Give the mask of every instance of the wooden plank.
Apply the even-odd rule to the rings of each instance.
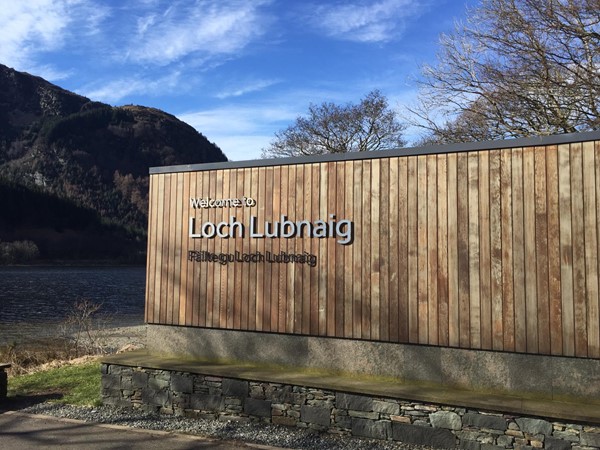
[[[245,271],[247,263],[233,262],[233,268],[234,276],[233,287],[228,294],[232,296],[233,308],[233,328],[238,330],[246,328],[242,324],[242,305],[244,292],[243,287],[243,280],[247,278]],[[231,184],[231,198],[243,199],[245,190],[244,186],[245,174],[244,169],[236,169],[234,178],[235,182]],[[231,243],[230,248],[233,254],[244,254],[244,239],[235,237],[230,239]],[[232,207],[229,215],[234,217],[238,221],[243,220],[244,214],[244,207]]]
[[[250,304],[253,297],[250,289],[251,279],[255,276],[253,270],[255,263],[242,264],[242,269],[240,273],[241,280],[240,313],[241,319],[240,328],[243,330],[248,330],[250,326],[249,321]],[[252,171],[249,167],[243,170],[243,178],[242,199],[245,197],[252,197],[251,193],[252,187]],[[250,224],[251,208],[244,205],[238,215],[242,217],[243,223]],[[253,252],[250,240],[246,233],[242,246],[242,252],[249,254]]]
[[[571,203],[571,170],[570,147],[567,143],[558,146],[559,190],[560,236],[561,283],[563,346],[563,356],[575,356],[575,334],[573,284],[572,222]]]
[[[389,290],[390,278],[390,260],[393,258],[390,251],[390,230],[397,225],[395,220],[393,226],[390,222],[389,198],[390,194],[390,158],[385,158],[381,160],[380,175],[379,216],[379,256],[378,260],[380,276],[379,280],[380,284],[379,301],[379,340],[388,342],[390,339],[390,294]]]
[[[398,249],[398,297],[398,342],[409,343],[409,258],[408,254],[409,230],[409,218],[408,206],[409,200],[408,177],[408,158],[399,158],[398,163]]]
[[[438,334],[439,344],[443,346],[449,346],[449,313],[448,290],[448,214],[447,157],[444,153],[436,156],[437,162],[437,248],[437,288],[439,317],[438,322]]]
[[[184,232],[183,221],[183,211],[186,201],[183,192],[183,188],[184,174],[176,174],[176,197],[175,220],[175,238],[174,243],[175,247],[174,256],[174,265],[173,282],[174,286],[173,299],[174,303],[172,317],[172,324],[179,325],[185,322],[185,295],[183,295],[184,290],[181,289],[182,285],[181,280],[183,272],[182,267],[183,263],[182,259],[182,236]]]
[[[294,322],[296,315],[296,300],[298,296],[298,292],[302,293],[302,284],[297,284],[298,274],[302,269],[301,265],[293,264],[289,264],[285,271],[287,275],[285,279],[285,289],[283,296],[286,306],[284,330],[287,333],[294,333]],[[289,220],[294,222],[304,218],[297,213],[302,207],[302,199],[299,200],[296,189],[298,177],[298,171],[300,169],[297,165],[287,166],[287,199],[284,198],[281,207],[288,215]],[[286,251],[293,254],[302,254],[302,239],[298,237],[292,240],[284,239]]]
[[[154,309],[156,290],[155,291],[156,271],[156,265],[157,249],[156,245],[157,235],[156,231],[157,227],[157,215],[158,191],[158,175],[151,175],[149,178],[149,210],[148,214],[149,220],[149,225],[147,245],[147,266],[146,287],[145,310],[145,323],[153,323],[154,319]]]
[[[353,247],[357,244],[353,242],[353,245],[346,246],[344,264],[345,268],[344,273],[344,331],[343,336],[347,338],[352,338],[354,334],[353,327],[353,322],[354,318],[353,311],[353,298],[354,268],[354,252]],[[353,161],[345,161],[345,195],[344,199],[345,203],[344,208],[345,213],[344,217],[356,223],[354,215],[354,172]]]
[[[477,349],[481,348],[481,327],[482,329],[481,316],[480,283],[480,254],[479,205],[479,152],[470,152],[467,154],[468,160],[468,233],[469,289],[469,315],[470,319],[469,326],[469,337],[470,341],[469,348]]]
[[[300,267],[295,269],[296,275],[294,279],[294,322],[292,330],[293,333],[302,333],[302,316],[304,301],[305,298],[310,300],[310,286],[307,285],[310,279],[310,268],[306,263]],[[304,186],[310,189],[309,185],[306,185],[305,172],[305,164],[296,165],[296,217],[303,220],[306,216],[305,210],[306,204],[306,200],[304,190]],[[303,237],[298,240],[298,253],[303,253],[306,249],[306,242],[310,242],[309,238]]]
[[[369,161],[371,168],[370,217],[371,228],[370,233],[370,278],[370,314],[369,321],[371,329],[370,338],[376,340],[380,340],[380,281],[381,277],[380,256],[380,187],[380,177],[381,165],[379,159],[374,159]]]
[[[502,294],[502,245],[501,190],[501,161],[500,150],[495,150],[490,152],[489,162],[490,166],[490,172],[489,176],[490,184],[490,247],[490,253],[491,259],[490,270],[490,284],[492,317],[492,348],[495,350],[503,350],[504,338],[504,328]]]
[[[336,305],[337,301],[335,276],[336,272],[335,249],[336,243],[335,239],[328,238],[323,243],[325,248],[327,261],[326,262],[327,271],[326,294],[327,324],[326,336],[335,336],[337,318],[336,317],[337,309]],[[338,185],[336,170],[336,163],[332,162],[326,164],[328,177],[327,198],[327,209],[323,215],[323,220],[329,221],[332,213],[336,212],[336,204]]]
[[[340,337],[345,337],[344,329],[345,327],[345,309],[346,301],[345,280],[344,280],[347,264],[345,259],[347,246],[337,243],[337,239],[333,239],[332,244],[335,250],[335,296],[334,300],[335,306],[335,336]],[[345,201],[345,193],[351,185],[346,185],[345,170],[345,162],[337,162],[335,165],[335,171],[337,179],[336,186],[337,196],[335,200],[335,209],[330,211],[330,213],[337,212],[336,218],[338,221],[346,218]]]
[[[193,306],[197,301],[195,295],[195,286],[201,281],[204,285],[204,280],[197,280],[196,276],[198,263],[188,261],[187,265],[185,285],[186,287],[186,299],[185,318],[182,325],[188,326],[192,325]],[[196,212],[189,203],[192,197],[197,197],[196,192],[196,175],[187,172],[183,183],[188,185],[186,189],[184,186],[184,191],[187,192],[187,213],[186,218],[195,217]],[[184,225],[187,234],[184,235],[184,241],[186,244],[185,251],[195,250],[195,240],[189,237],[189,222]]]
[[[503,327],[503,351],[515,351],[515,319],[513,282],[514,278],[513,249],[513,230],[512,221],[513,217],[512,198],[512,155],[510,150],[501,150],[501,157],[500,178],[501,204],[501,234],[502,256],[502,305]]]
[[[320,274],[322,271],[322,256],[319,252],[320,245],[317,239],[311,239],[312,254],[316,255],[318,259],[317,271],[312,272],[314,276],[311,275],[311,292],[310,311],[309,320],[307,326],[311,335],[317,335],[319,332],[319,321],[320,317],[319,306],[319,292]],[[319,164],[312,164],[312,190],[311,204],[312,210],[310,215],[313,221],[320,217],[320,200],[321,172]]]
[[[272,264],[271,277],[271,331],[285,332],[285,304],[286,300],[281,289],[281,280],[286,278],[285,271],[285,264],[279,263]],[[287,193],[284,189],[285,182],[285,177],[286,165],[279,167],[274,167],[273,174],[273,213],[272,217],[273,223],[280,221],[281,216],[285,211],[285,204],[287,201]],[[271,240],[273,241],[273,254],[279,254],[285,248],[285,244],[281,238],[276,238]]]
[[[361,265],[362,257],[363,235],[366,239],[367,235],[362,231],[357,232],[353,246],[353,259],[354,263],[353,268],[353,328],[352,337],[356,339],[362,337],[362,263]],[[353,192],[354,204],[353,217],[357,227],[362,227],[362,188],[364,180],[363,177],[363,169],[362,162],[358,161],[353,161],[353,184],[354,188]]]
[[[524,223],[525,263],[525,279],[527,330],[527,351],[531,353],[537,353],[539,348],[538,335],[537,300],[536,261],[535,255],[536,247],[535,210],[535,186],[534,151],[533,147],[523,148]]]
[[[303,288],[302,305],[299,311],[296,311],[295,324],[295,330],[303,334],[310,334],[311,297],[317,268],[304,267],[303,271]],[[304,167],[304,186],[306,186],[304,193],[304,209],[303,218],[310,218],[312,209],[312,192],[314,191],[312,181],[312,170],[309,164]],[[312,254],[312,250],[311,246],[312,240],[309,236],[304,241],[305,248],[308,253]]]
[[[362,161],[363,169],[362,209],[362,219],[361,232],[365,238],[363,242],[362,261],[362,275],[363,293],[361,301],[362,320],[361,327],[361,338],[366,339],[371,339],[371,296],[369,283],[371,282],[371,253],[369,248],[371,232],[371,197],[370,193],[371,185],[371,165],[370,161]]]
[[[573,267],[573,288],[574,308],[575,330],[575,355],[579,357],[586,357],[588,353],[587,344],[587,320],[585,254],[584,207],[582,143],[571,144],[571,199],[572,221]]]
[[[168,308],[168,303],[170,295],[169,271],[170,231],[170,222],[169,218],[171,198],[171,180],[172,174],[165,174],[164,179],[164,206],[162,218],[163,226],[161,236],[163,236],[161,253],[162,257],[161,266],[161,278],[160,301],[160,308],[159,323],[166,324],[169,311]]]
[[[524,212],[523,171],[523,152],[521,148],[512,149],[512,194],[513,216],[512,227],[513,225],[513,262],[514,270],[513,274],[514,292],[515,328],[515,351],[524,353],[527,349],[527,327],[525,277],[525,249]]]
[[[448,308],[449,312],[448,327],[449,345],[453,347],[460,347],[460,318],[459,275],[458,236],[458,173],[457,169],[458,159],[456,153],[451,153],[447,155],[448,185],[447,195],[448,215]]]
[[[595,173],[596,183],[596,215],[597,219],[600,219],[600,141],[595,141],[594,144]],[[596,320],[592,317],[589,326],[592,328],[600,329],[600,318]],[[600,311],[600,297],[597,304],[589,304],[589,308],[595,311]],[[590,339],[590,356],[594,355],[597,351],[593,347],[595,339]],[[597,254],[600,259],[600,235],[597,239]],[[597,232],[600,233],[598,229],[598,224],[596,223]],[[594,330],[592,333],[600,332]],[[592,311],[592,316],[595,315]]]
[[[549,312],[550,328],[550,336],[551,354],[556,355],[562,355],[563,351],[562,332],[561,274],[560,241],[559,185],[558,172],[558,157],[557,146],[548,146],[546,150],[547,186],[548,233],[548,258],[550,313]]]
[[[550,354],[550,335],[549,296],[548,283],[549,279],[548,268],[548,229],[547,206],[546,160],[545,147],[537,147],[534,149],[535,197],[535,226],[536,276],[538,335],[538,352],[542,354]]]
[[[428,284],[428,240],[427,217],[428,210],[427,199],[427,156],[417,156],[417,163],[417,250],[418,286],[417,290],[418,302],[418,310],[417,314],[418,324],[418,343],[423,344],[427,344],[429,335],[428,326]]]
[[[194,263],[194,298],[192,312],[192,326],[211,326],[212,314],[209,318],[209,309],[212,313],[213,287],[213,265],[206,263]],[[212,187],[211,178],[215,176],[209,172],[205,172],[196,177],[196,194],[198,197],[205,196],[210,196]],[[202,250],[209,251],[214,250],[214,242],[211,240],[199,239],[194,239],[193,243],[195,251]],[[208,210],[196,211],[196,219],[197,223],[201,223],[211,218],[212,211]],[[204,316],[204,322],[199,318]]]
[[[258,270],[259,266],[263,267],[265,263],[261,262],[256,264],[251,264],[248,277],[248,330],[256,330],[257,324],[257,301],[259,297]],[[247,195],[249,195],[252,199],[257,200],[259,196],[259,169],[255,167],[250,169],[251,175],[250,188]],[[249,239],[249,244],[250,252],[254,253],[259,251],[258,239]],[[256,206],[246,208],[248,216],[258,216],[258,207]]]
[[[407,175],[407,230],[408,280],[407,284],[408,292],[408,343],[419,343],[418,288],[419,267],[418,266],[418,216],[417,212],[418,200],[417,156],[408,156]]]
[[[401,259],[405,258],[400,249],[400,241],[405,240],[400,222],[399,209],[399,204],[402,202],[399,191],[399,182],[406,182],[399,180],[399,158],[390,158],[389,174],[388,219],[386,226],[390,227],[391,231],[388,235],[389,243],[389,281],[388,285],[389,299],[389,341],[398,343],[400,334],[400,293],[399,278],[400,266],[404,265]],[[382,254],[387,254],[383,250]]]
[[[492,305],[491,282],[491,252],[490,199],[490,177],[489,152],[482,150],[479,154],[479,239],[480,241],[479,252],[480,263],[479,268],[479,277],[480,299],[481,309],[480,314],[481,328],[481,348],[489,350],[493,349],[492,332],[493,328],[492,323]]]
[[[584,142],[582,146],[583,174],[584,220],[586,291],[587,323],[587,334],[588,357],[595,358],[600,358],[599,312],[598,307],[599,302],[598,287],[598,241],[597,237],[598,225],[596,210],[597,194],[595,166],[595,155],[594,142]]]
[[[470,347],[470,300],[469,295],[470,291],[469,268],[469,214],[468,201],[469,197],[468,192],[468,155],[460,152],[457,156],[457,225],[458,247],[458,289],[459,299],[459,338],[461,347],[466,348]]]
[[[319,270],[318,279],[318,335],[323,336],[327,335],[327,281],[327,242],[319,239],[318,246],[319,261],[321,262],[321,270]],[[318,217],[327,219],[329,178],[327,163],[321,163],[319,166],[320,177],[319,192],[319,204]]]
[[[229,308],[228,293],[228,284],[230,279],[229,264],[219,264],[220,280],[217,284],[216,295],[219,299],[218,316],[218,321],[215,327],[225,329],[228,327],[227,321]],[[220,173],[222,180],[221,188],[216,198],[224,199],[229,197],[230,186],[231,170],[225,170]],[[229,253],[229,239],[216,238],[218,242],[216,246],[220,249],[218,253]],[[228,208],[221,208],[217,213],[217,222],[228,221]]]
[[[267,262],[258,264],[257,265],[256,288],[256,303],[255,330],[260,331],[264,330],[265,299],[267,295],[265,291],[265,286],[266,272]],[[267,199],[266,195],[267,187],[267,178],[266,167],[262,167],[258,169],[257,177],[258,188],[257,199],[257,208],[256,215],[261,221],[266,217]],[[262,255],[266,254],[266,239],[256,239],[257,243],[257,249]],[[254,173],[253,175],[253,183],[254,181]]]
[[[438,269],[438,249],[437,245],[438,235],[437,210],[437,155],[430,155],[426,157],[427,177],[427,258],[427,279],[428,291],[427,295],[428,311],[428,336],[427,343],[431,345],[438,345],[439,341],[439,318],[438,295],[437,283]]]

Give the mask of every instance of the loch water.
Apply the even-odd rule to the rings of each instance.
[[[40,267],[0,267],[0,345],[56,335],[58,329],[67,316],[73,312],[75,303],[86,299],[101,306],[95,316],[103,326],[126,326],[143,324],[144,315],[145,267]]]

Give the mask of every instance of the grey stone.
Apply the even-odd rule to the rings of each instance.
[[[165,406],[169,406],[171,399],[170,393],[165,390],[155,390],[150,388],[142,389],[142,403],[149,405],[162,407]]]
[[[386,440],[391,434],[391,421],[376,421],[358,418],[353,418],[351,422],[351,431],[352,435],[369,438]]]
[[[132,375],[132,382],[134,387],[137,388],[142,388],[147,386],[148,380],[148,376],[147,372],[141,371],[135,371]]]
[[[514,439],[512,436],[506,435],[502,435],[497,437],[497,444],[504,447],[512,447],[513,445]]]
[[[251,398],[246,398],[244,406],[244,412],[249,415],[253,416],[266,417],[271,417],[271,401],[257,399]]]
[[[301,408],[301,421],[314,424],[325,426],[329,426],[331,422],[330,415],[331,417],[331,411],[329,408],[319,407],[315,407],[304,405]]]
[[[380,418],[380,417],[379,413],[375,412],[358,411],[350,410],[349,412],[349,416],[351,417],[362,418],[372,420],[376,420]]]
[[[392,425],[392,435],[393,439],[404,443],[421,445],[425,445],[437,448],[455,448],[456,444],[456,439],[453,433],[448,430],[438,428],[424,427],[394,422]]]
[[[101,378],[101,384],[102,388],[107,389],[120,389],[121,379],[120,380],[120,375],[116,374],[106,374],[108,375],[103,375]]]
[[[485,428],[499,430],[503,431],[507,429],[507,424],[506,420],[502,417],[481,414],[475,413],[468,413],[463,416],[462,422],[464,426],[468,426],[481,428]]]
[[[182,374],[173,374],[171,378],[170,389],[175,392],[188,393],[192,393],[193,389],[193,380],[190,376]]]
[[[386,414],[393,415],[399,415],[400,411],[400,406],[398,403],[383,401],[374,400],[372,405],[373,411]]]
[[[222,382],[222,389],[223,395],[228,396],[233,396],[237,397],[244,398],[248,397],[249,393],[249,381],[226,378]]]
[[[160,390],[167,389],[169,386],[169,380],[165,380],[164,378],[154,377],[149,377],[148,382],[148,387],[155,390]]]
[[[192,394],[190,397],[190,407],[196,410],[216,412],[223,410],[223,397],[219,396],[212,395],[206,394]]]
[[[481,450],[504,450],[505,447],[491,444],[482,444],[481,446]]]
[[[460,449],[469,450],[481,450],[481,445],[479,442],[471,440],[465,440],[461,439],[459,442],[459,447]]]
[[[582,445],[592,447],[600,447],[600,433],[594,433],[584,432],[582,431],[580,435],[580,441]]]
[[[571,449],[571,442],[560,439],[558,439],[551,437],[546,437],[544,445],[545,449],[550,450],[567,450]]]
[[[517,418],[515,420],[519,426],[521,431],[534,435],[539,434],[547,435],[551,435],[553,428],[551,423],[547,421],[539,419],[527,418]]]
[[[462,427],[462,422],[460,417],[457,413],[450,411],[440,411],[430,414],[429,418],[431,423],[433,427],[454,430],[460,430]]]
[[[102,365],[101,363],[101,374],[104,375],[109,373],[109,365],[103,363]]]
[[[361,395],[347,394],[338,392],[336,395],[336,407],[340,409],[346,409],[360,411],[373,411],[373,399],[370,397]]]

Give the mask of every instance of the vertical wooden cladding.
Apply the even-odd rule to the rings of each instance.
[[[496,150],[309,163],[292,165],[151,174],[150,195],[146,321],[150,323],[261,331],[555,355],[600,358],[600,295],[599,291],[600,141]],[[354,223],[354,243],[342,246],[333,238],[258,239],[247,236],[251,216],[257,216],[259,224],[278,222],[283,214],[291,221],[331,220],[331,214]],[[317,255],[316,268],[301,263],[196,262],[186,259],[189,250],[228,254],[278,253]],[[189,217],[195,217],[198,223],[228,221],[231,215],[246,226],[245,238],[189,239]],[[254,207],[192,208],[189,197],[220,199],[251,197],[257,201]]]

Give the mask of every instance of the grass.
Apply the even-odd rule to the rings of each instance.
[[[89,362],[84,364],[65,366],[23,375],[9,376],[8,391],[9,397],[49,396],[53,401],[66,404],[99,406],[101,402],[100,394],[101,390],[101,381],[100,362]]]

